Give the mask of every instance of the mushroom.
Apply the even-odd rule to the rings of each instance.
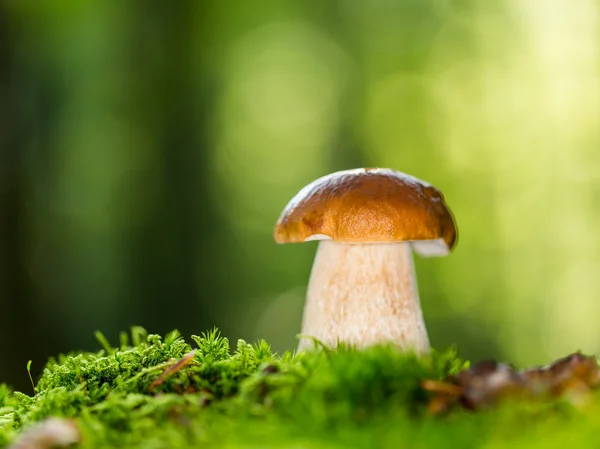
[[[389,169],[362,168],[333,173],[320,178],[306,186],[289,202],[278,219],[274,234],[277,243],[292,243],[320,240],[309,281],[302,323],[301,335],[315,338],[327,346],[335,347],[340,341],[360,348],[380,343],[393,343],[408,351],[423,353],[430,351],[430,343],[422,314],[411,249],[423,256],[443,256],[449,254],[456,242],[456,228],[452,214],[445,204],[442,194],[434,187],[412,176]],[[301,338],[298,350],[311,348],[311,339]]]

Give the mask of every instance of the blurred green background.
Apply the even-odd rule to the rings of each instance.
[[[191,1],[127,0],[77,1],[1,0],[0,11],[0,378],[20,388],[29,388],[25,365],[30,358],[37,374],[48,356],[64,350],[99,348],[92,334],[98,328],[116,345],[119,331],[137,323],[158,334],[178,327],[186,336],[217,325],[229,338],[267,338],[277,350],[294,349],[310,267],[317,244],[275,245],[272,229],[283,206],[304,184],[332,171],[361,166],[392,167],[423,179],[442,189],[460,227],[460,242],[450,258],[416,260],[424,313],[434,347],[457,344],[464,356],[477,360],[493,356],[520,364],[541,363],[578,349],[591,353],[600,351],[598,318],[600,185],[600,6],[597,1],[523,0],[397,0]]]

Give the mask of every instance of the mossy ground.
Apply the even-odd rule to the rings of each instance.
[[[6,447],[31,424],[49,416],[73,417],[83,433],[82,448],[136,447],[153,448],[199,447],[206,448],[473,448],[477,447],[496,448],[562,448],[568,445],[586,448],[600,447],[600,409],[594,400],[576,407],[567,400],[543,403],[507,403],[495,409],[477,413],[456,410],[445,416],[431,416],[426,413],[427,395],[418,385],[421,379],[441,379],[465,366],[454,351],[434,352],[430,357],[420,358],[383,346],[360,351],[347,348],[292,354],[274,355],[264,340],[252,345],[240,340],[232,351],[228,341],[215,331],[192,337],[194,344],[190,345],[176,331],[164,337],[149,335],[141,328],[134,328],[130,336],[122,334],[120,348],[111,348],[100,334],[104,349],[96,353],[65,355],[49,361],[38,382],[36,396],[11,391],[6,385],[0,385],[0,447]],[[196,352],[181,369],[164,376],[164,371],[195,348]]]

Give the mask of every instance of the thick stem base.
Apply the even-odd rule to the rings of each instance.
[[[404,349],[422,353],[430,350],[429,341],[421,310],[413,265],[411,249],[409,243],[373,244],[347,244],[324,240],[319,243],[308,287],[301,334],[315,337],[328,346],[335,347],[339,341],[362,347],[380,343],[394,343]],[[301,338],[299,350],[312,348],[313,343],[309,338]]]

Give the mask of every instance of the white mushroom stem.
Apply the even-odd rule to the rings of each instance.
[[[421,309],[413,263],[410,243],[350,244],[321,240],[319,245],[309,281],[301,334],[314,337],[330,347],[335,347],[339,341],[360,347],[381,343],[393,343],[404,349],[424,353],[431,349]],[[310,338],[301,338],[298,350],[310,349],[314,344]]]

